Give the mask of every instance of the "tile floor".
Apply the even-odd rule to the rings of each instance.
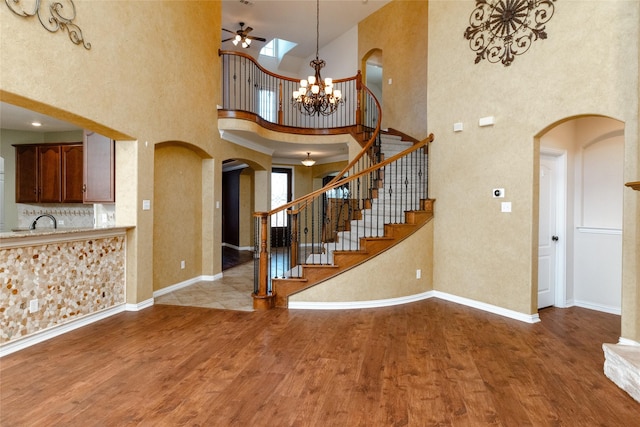
[[[155,299],[155,304],[189,306],[244,311],[253,311],[253,302],[251,296],[253,289],[253,262],[249,261],[228,269],[224,270],[222,279],[211,282],[200,282],[159,297]]]

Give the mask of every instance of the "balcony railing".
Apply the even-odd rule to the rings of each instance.
[[[343,103],[334,114],[328,116],[303,114],[292,104],[293,92],[299,89],[300,80],[278,75],[267,70],[261,66],[250,56],[243,53],[231,51],[219,51],[222,61],[222,71],[223,91],[222,108],[219,112],[219,117],[234,117],[254,120],[267,128],[276,129],[286,126],[288,132],[300,134],[336,134],[353,132],[353,128],[364,123],[373,124],[379,122],[379,115],[371,96],[363,95],[361,76],[360,72],[352,77],[333,80],[334,89],[342,91]],[[368,118],[363,117],[369,114],[375,116]]]

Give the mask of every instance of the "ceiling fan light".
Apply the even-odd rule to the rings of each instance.
[[[238,41],[237,39],[233,39],[232,42],[236,47],[238,45]]]
[[[246,37],[245,41],[247,45],[250,45],[251,43],[251,39],[247,38]]]
[[[236,35],[234,39],[236,42],[240,42],[242,39],[242,38],[239,34],[237,35]]]

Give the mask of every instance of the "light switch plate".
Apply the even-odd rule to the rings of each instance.
[[[503,212],[507,213],[512,211],[512,209],[511,202],[502,202],[501,205],[501,212]]]
[[[145,210],[150,210],[150,200],[143,200],[142,205],[142,209]]]

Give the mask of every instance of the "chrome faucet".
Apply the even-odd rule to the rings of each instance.
[[[53,222],[54,229],[57,229],[57,222],[54,216],[50,214],[45,214],[38,216],[32,223],[29,230],[34,230],[36,229],[36,225],[38,220],[43,217],[47,217],[51,219]]]

